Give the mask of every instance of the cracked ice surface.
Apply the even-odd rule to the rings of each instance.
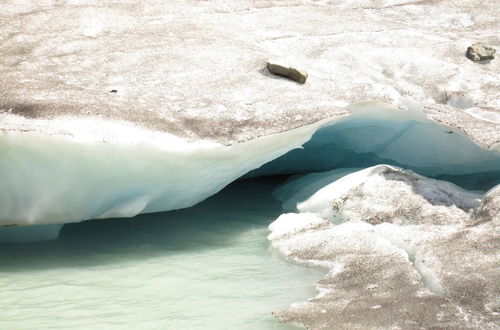
[[[457,328],[472,327],[495,328],[498,318],[498,264],[500,260],[497,253],[499,238],[498,186],[484,195],[467,191],[447,182],[426,178],[409,171],[384,164],[349,174],[348,169],[312,174],[293,179],[275,192],[286,207],[294,206],[300,213],[283,214],[269,226],[272,245],[291,260],[298,263],[325,267],[330,270],[323,279],[317,282],[318,296],[306,302],[294,304],[287,310],[275,313],[280,320],[313,328],[409,328],[430,327]],[[287,188],[301,196],[310,196],[305,200],[299,201]],[[311,195],[311,187],[324,186]],[[327,184],[324,178],[331,178],[331,183]]]

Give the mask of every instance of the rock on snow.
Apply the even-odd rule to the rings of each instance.
[[[495,49],[489,45],[484,43],[476,43],[471,46],[467,48],[467,50],[466,54],[468,58],[474,61],[492,60],[495,56]]]
[[[296,68],[290,65],[288,65],[283,62],[271,60],[267,62],[266,67],[270,73],[288,78],[301,84],[304,84],[306,81],[308,76],[306,72],[302,70]]]

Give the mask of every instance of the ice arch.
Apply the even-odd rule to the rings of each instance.
[[[351,106],[353,114],[319,129],[302,148],[293,150],[256,170],[251,172],[249,176],[302,173],[326,171],[337,168],[363,168],[379,164],[390,164],[413,170],[423,175],[447,179],[467,188],[487,190],[500,182],[500,152],[493,150],[485,150],[458,131],[429,121],[416,107],[406,110],[396,110],[385,104],[364,103]]]
[[[258,138],[245,143],[229,146],[213,143],[188,143],[173,136],[146,134],[140,129],[118,126],[123,124],[110,123],[99,127],[106,132],[128,132],[126,137],[118,136],[105,143],[88,133],[74,136],[46,135],[27,133],[0,133],[0,226],[27,226],[76,222],[81,220],[133,216],[142,213],[149,213],[189,207],[218,192],[228,184],[249,172],[249,176],[301,173],[351,167],[366,167],[382,163],[397,165],[428,176],[444,177],[473,189],[485,189],[500,182],[500,152],[492,150],[484,150],[460,133],[429,121],[418,109],[398,110],[385,104],[367,103],[351,106],[352,115],[341,118],[331,118],[287,132]],[[40,231],[53,234],[54,230],[40,227]]]

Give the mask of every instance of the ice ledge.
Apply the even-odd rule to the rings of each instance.
[[[149,213],[189,207],[218,192],[228,184],[253,169],[303,144],[322,126],[333,121],[334,117],[279,134],[270,135],[230,146],[207,141],[189,142],[165,133],[152,133],[139,128],[122,130],[123,125],[101,122],[69,121],[70,127],[74,128],[71,135],[48,135],[30,131],[26,132],[13,131],[0,133],[0,149],[2,153],[0,160],[0,226],[20,225],[24,226],[54,223],[63,223],[99,218],[133,216],[139,213]],[[50,124],[54,127],[60,122],[56,120]],[[104,135],[105,141],[99,141]]]

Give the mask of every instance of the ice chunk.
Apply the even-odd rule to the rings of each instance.
[[[310,229],[315,229],[321,227],[329,226],[331,224],[328,220],[318,217],[313,214],[305,213],[298,214],[292,213],[287,214],[283,214],[270,225],[269,229],[272,233],[268,237],[269,240],[273,240],[282,238],[286,236],[293,235],[299,232],[304,231]]]
[[[275,190],[274,195],[277,199],[281,201],[283,209],[287,211],[297,211],[297,203],[306,200],[320,189],[334,181],[346,175],[362,169],[356,168],[349,168],[347,169],[337,169],[325,172],[312,173],[305,175],[300,175],[294,176],[286,181],[282,186]]]
[[[496,226],[500,225],[500,185],[497,185],[486,193],[481,203],[480,207],[474,210],[474,214],[473,217],[475,224],[492,221]]]
[[[405,224],[441,224],[448,223],[463,224],[468,220],[467,211],[479,205],[482,194],[466,191],[448,182],[423,177],[410,171],[405,171],[396,167],[385,165],[379,165],[347,175],[320,189],[308,199],[299,203],[297,207],[300,212],[314,213],[321,217],[325,217],[334,222],[353,220],[360,220],[375,224],[385,222]]]

